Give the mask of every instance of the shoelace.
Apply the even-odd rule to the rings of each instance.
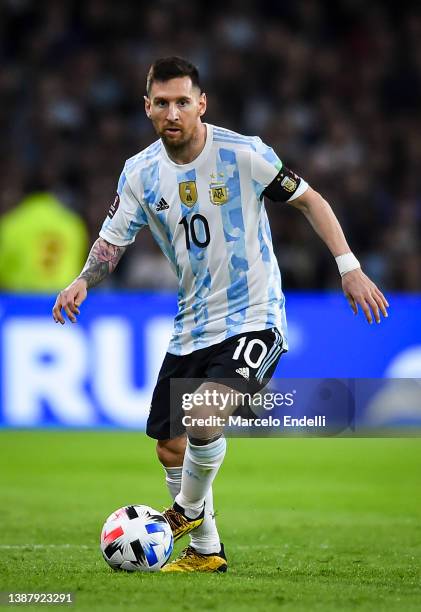
[[[165,512],[165,516],[170,526],[173,531],[189,522],[184,516],[176,511],[172,508],[168,508]]]
[[[194,556],[195,557],[200,557],[205,558],[206,556],[200,553],[190,546],[189,546],[184,549],[183,549],[181,554],[181,558],[185,558]]]

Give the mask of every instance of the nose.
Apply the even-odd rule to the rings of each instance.
[[[179,118],[179,112],[176,103],[170,103],[168,107],[167,120],[170,121],[177,121]]]

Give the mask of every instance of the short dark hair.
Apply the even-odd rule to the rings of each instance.
[[[171,56],[158,59],[153,63],[148,72],[146,86],[148,96],[154,81],[165,82],[171,79],[187,76],[191,79],[193,86],[197,86],[201,90],[198,68],[189,61],[177,56]]]

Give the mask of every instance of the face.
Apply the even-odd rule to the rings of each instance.
[[[172,79],[165,82],[154,81],[152,85],[149,97],[145,97],[145,106],[146,114],[151,120],[156,131],[159,136],[169,148],[180,148],[185,146],[194,138],[201,123],[200,119],[206,110],[206,95],[200,92],[199,88],[192,85],[191,78],[186,76]]]

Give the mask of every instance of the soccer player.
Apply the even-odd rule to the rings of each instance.
[[[361,307],[369,324],[387,316],[387,301],[375,284],[362,272],[359,262],[350,250],[338,221],[328,203],[300,177],[283,165],[276,153],[259,138],[246,136],[202,122],[207,102],[200,85],[197,67],[184,59],[172,57],[157,60],[150,69],[147,78],[145,109],[159,137],[156,142],[126,161],[118,183],[117,194],[81,274],[59,294],[53,309],[54,321],[64,324],[63,312],[74,323],[89,289],[95,286],[114,270],[128,245],[132,243],[141,227],[148,227],[179,279],[178,307],[173,334],[154,390],[146,433],[157,440],[157,454],[166,471],[166,482],[175,503],[165,513],[176,540],[190,532],[191,542],[178,559],[164,567],[164,571],[224,572],[227,568],[226,556],[215,525],[212,483],[224,459],[226,442],[218,425],[203,427],[182,423],[183,410],[179,401],[170,411],[170,379],[202,379],[193,391],[189,423],[204,414],[203,397],[216,391],[215,402],[206,408],[206,417],[220,414],[220,394],[234,390],[257,392],[271,378],[281,355],[288,349],[286,323],[280,273],[273,248],[263,197],[295,207],[302,211],[336,259],[344,292],[354,313]],[[226,409],[226,416],[238,408],[234,400]]]

